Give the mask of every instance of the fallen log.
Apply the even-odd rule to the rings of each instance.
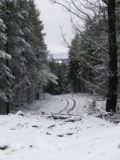
[[[49,118],[53,118],[55,120],[59,120],[57,119],[62,120],[67,120],[64,122],[73,122],[71,123],[78,121],[80,121],[82,118],[82,116],[80,115],[66,114],[54,114],[46,116]]]

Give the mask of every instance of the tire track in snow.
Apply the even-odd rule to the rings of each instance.
[[[76,107],[76,100],[72,98],[68,98],[68,96],[66,99],[66,97],[62,99],[66,100],[67,103],[65,107],[56,114],[64,114],[62,113],[67,112],[67,114],[71,114],[69,113],[72,112]],[[73,104],[71,108],[70,100],[72,100]]]
[[[64,108],[57,113],[59,114],[63,112],[68,110],[67,109],[69,105],[70,104],[68,99],[64,98],[64,101],[65,99],[67,103],[65,107],[66,108]]]
[[[69,109],[69,113],[73,111],[76,107],[76,100],[71,98],[68,99],[71,99],[73,102],[73,104],[71,108]]]

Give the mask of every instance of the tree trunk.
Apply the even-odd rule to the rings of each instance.
[[[108,0],[108,31],[109,47],[109,72],[108,87],[108,91],[106,107],[106,111],[109,112],[116,112],[117,98],[117,88],[118,84],[117,67],[117,51],[116,34],[116,13],[115,15],[116,7],[116,3],[115,5],[116,0]]]
[[[6,114],[8,115],[10,113],[10,109],[9,98],[7,97],[8,98],[8,102],[6,102]]]

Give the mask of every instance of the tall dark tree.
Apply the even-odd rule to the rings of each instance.
[[[47,54],[48,54],[46,45],[44,39],[44,35],[45,37],[44,31],[43,33],[44,26],[41,20],[40,19],[40,14],[38,10],[37,10],[33,0],[29,0],[28,3],[29,8],[28,9],[28,17],[27,21],[29,23],[26,25],[30,26],[28,28],[30,32],[30,33],[27,37],[27,41],[28,41],[32,48],[32,52],[34,57],[34,62],[33,60],[31,64],[28,60],[28,67],[29,65],[28,72],[28,76],[32,85],[31,84],[31,88],[29,88],[31,91],[31,94],[36,95],[39,99],[39,89],[43,89],[45,85],[46,85],[49,78],[48,73],[49,72],[47,62]],[[31,99],[29,94],[30,92],[28,92],[28,99]],[[32,64],[33,62],[33,66]]]
[[[114,112],[116,111],[117,99],[117,90],[118,84],[117,67],[117,50],[116,33],[116,0],[109,0],[107,1],[108,15],[108,30],[109,46],[109,78],[108,91],[106,107],[106,111],[114,111]]]
[[[26,42],[23,36],[24,34],[22,29],[22,25],[24,21],[24,16],[23,16],[18,2],[20,1],[18,0],[10,0],[12,1],[6,0],[6,10],[5,12],[6,16],[5,21],[6,27],[7,41],[6,46],[6,50],[12,57],[11,61],[9,62],[7,62],[7,66],[9,66],[11,70],[11,71],[15,78],[12,84],[11,85],[11,89],[13,93],[13,94],[12,98],[10,98],[9,97],[9,102],[12,99],[12,103],[13,103],[16,105],[17,102],[19,106],[19,101],[21,101],[21,97],[20,92],[24,93],[24,90],[23,92],[21,84],[23,85],[26,76],[25,71],[26,66],[25,65],[25,58],[23,52],[26,52],[26,50],[30,49],[30,45]],[[20,90],[19,91],[17,95],[18,96],[20,97],[17,100],[16,94],[16,90]],[[7,108],[9,108],[8,106],[10,106],[10,102],[7,104]],[[8,110],[9,113],[9,109]]]
[[[78,57],[80,50],[80,36],[78,33],[74,36],[76,37],[72,40],[69,52],[69,71],[68,76],[70,79],[72,87],[73,92],[78,93],[76,92],[81,92],[84,90],[81,88],[85,88],[83,86],[82,80],[81,82],[79,75],[80,77],[80,59]]]
[[[7,49],[7,43],[8,39],[7,34],[6,17],[6,1],[2,0],[0,2],[0,69],[1,67],[0,76],[0,98],[3,98],[1,99],[7,103],[5,104],[9,104],[9,97],[11,94],[12,93],[10,89],[11,81],[13,77],[10,71],[10,69],[8,65],[9,60],[10,62],[11,57]],[[7,108],[7,113],[9,112],[9,108]]]

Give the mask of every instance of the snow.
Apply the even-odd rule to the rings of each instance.
[[[33,104],[28,106],[30,111],[25,111],[21,110],[15,114],[10,114],[7,116],[0,116],[0,160],[61,160],[108,160],[120,160],[120,124],[109,123],[111,122],[98,118],[93,115],[88,115],[89,110],[88,109],[89,103],[90,105],[92,101],[92,97],[84,95],[63,95],[61,96],[45,96],[44,99],[46,100],[37,101]],[[73,123],[66,120],[55,120],[52,118],[48,118],[47,115],[53,114],[63,110],[66,105],[66,98],[69,102],[69,110],[74,104],[72,99],[76,100],[76,107],[70,112],[73,114],[81,114],[82,119]],[[99,102],[98,107],[103,107],[102,103]],[[24,113],[22,117],[19,113]]]
[[[21,111],[19,111],[15,114],[17,115],[24,116],[24,113]]]
[[[11,56],[5,52],[1,50],[0,51],[0,58],[5,59],[11,59]]]

